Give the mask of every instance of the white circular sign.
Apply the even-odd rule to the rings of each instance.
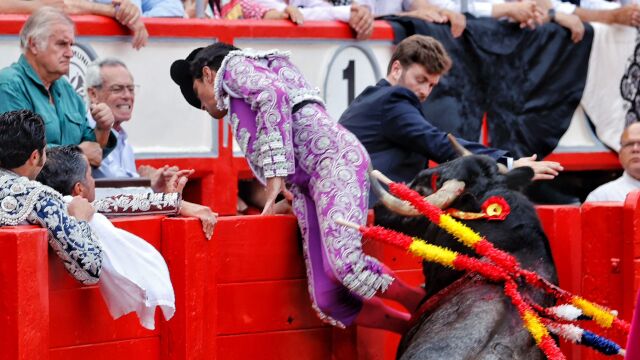
[[[67,79],[74,89],[83,100],[86,99],[85,80],[86,72],[88,67],[97,57],[96,53],[92,47],[88,44],[77,43],[72,46],[73,56],[70,63],[69,74],[67,75]]]
[[[350,45],[338,49],[330,62],[326,73],[324,91],[324,98],[330,115],[337,120],[352,101],[356,97],[368,86],[374,85],[380,77],[378,67],[372,55],[360,46],[356,45]]]

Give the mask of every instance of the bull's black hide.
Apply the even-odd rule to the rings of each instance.
[[[459,290],[447,295],[434,307],[423,315],[419,323],[405,335],[398,351],[398,359],[535,359],[543,356],[522,324],[517,311],[502,292],[502,284],[493,284],[481,280],[467,283]],[[495,160],[485,156],[468,156],[422,171],[409,186],[425,195],[432,193],[432,175],[437,174],[436,188],[441,187],[445,180],[456,179],[466,182],[465,190],[450,206],[463,211],[480,212],[483,201],[492,196],[499,196],[505,199],[511,207],[511,214],[503,221],[470,220],[463,222],[484,236],[498,248],[509,252],[517,258],[523,268],[533,270],[552,282],[558,283],[547,238],[543,232],[533,205],[519,190],[531,181],[534,172],[529,168],[517,168],[505,175],[499,174]],[[374,210],[377,224],[404,232],[409,235],[421,237],[431,243],[449,248],[462,253],[473,255],[473,251],[456,241],[446,232],[422,217],[410,218],[396,215],[379,204]],[[460,278],[464,273],[447,269],[439,265],[425,262],[423,268],[428,299]],[[524,295],[542,305],[550,305],[553,301],[540,292],[525,287]]]

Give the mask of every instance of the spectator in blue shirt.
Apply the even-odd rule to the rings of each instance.
[[[143,17],[184,17],[184,8],[180,0],[129,0],[140,9]],[[108,4],[112,4],[112,0],[93,0],[96,2]]]

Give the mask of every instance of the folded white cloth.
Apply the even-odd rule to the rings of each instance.
[[[117,228],[102,214],[96,213],[89,223],[92,229],[102,243],[103,253],[102,272],[100,276],[99,286],[112,317],[116,319],[135,310],[142,326],[152,331],[155,327],[155,314],[156,306],[160,307],[166,320],[170,319],[175,313],[175,296],[166,263],[161,255],[153,246],[142,239],[124,230]]]

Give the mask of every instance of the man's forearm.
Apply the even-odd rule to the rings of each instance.
[[[428,2],[429,1],[423,0],[413,0],[408,10],[411,11],[423,9],[430,9],[436,7]]]
[[[103,130],[96,128],[94,131],[96,139],[96,142],[99,143],[101,148],[105,148],[107,145],[109,140],[110,134],[110,130]]]
[[[574,14],[578,16],[583,22],[599,22],[608,24],[613,22],[613,12],[604,10],[593,10],[576,7]]]
[[[38,9],[39,5],[37,1],[17,0],[4,0],[0,2],[0,13],[30,13]]]
[[[110,4],[104,4],[98,3],[91,1],[83,1],[79,3],[80,7],[84,12],[85,14],[98,15],[110,17],[115,17],[115,7]]]

